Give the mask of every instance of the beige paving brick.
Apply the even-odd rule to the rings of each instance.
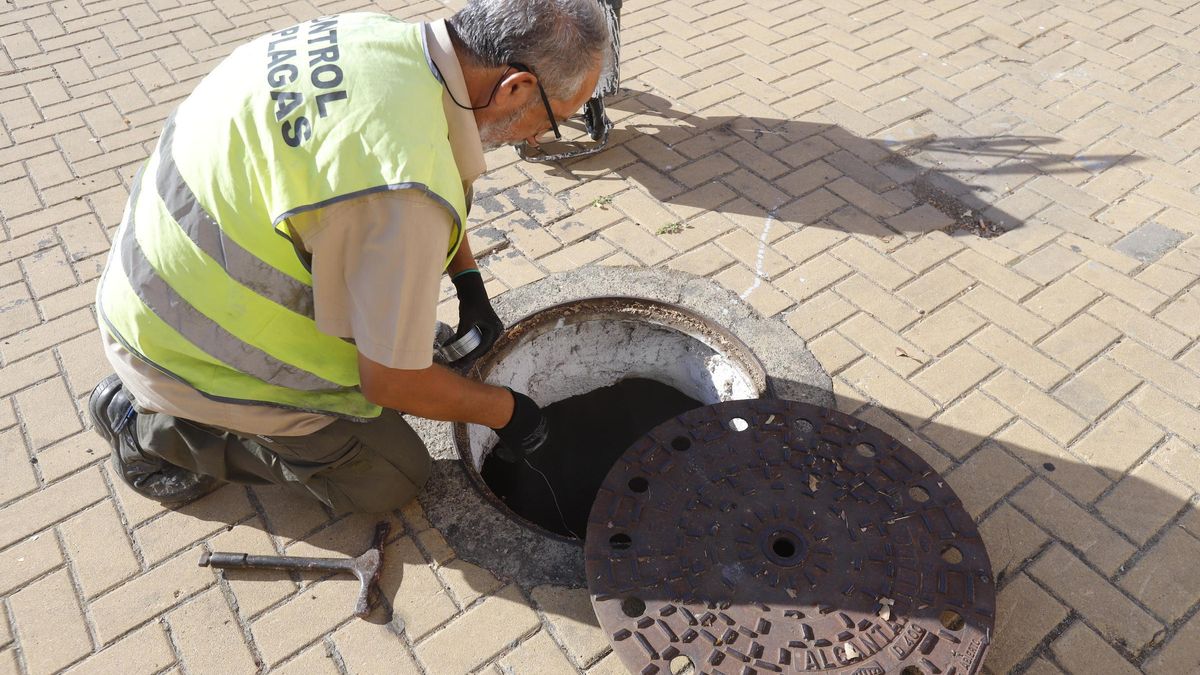
[[[4,503],[38,489],[38,481],[20,429],[13,428],[0,433],[0,503]]]
[[[1163,628],[1158,622],[1119,592],[1059,544],[1054,544],[1029,569],[1032,576],[1047,586],[1058,596],[1078,611],[1110,641],[1119,641],[1134,653],[1142,648]]]
[[[589,595],[586,590],[544,585],[533,589],[531,596],[544,617],[549,629],[565,648],[572,659],[579,664],[589,664],[608,648],[609,644],[594,615]]]
[[[1137,674],[1140,670],[1129,663],[1100,636],[1081,622],[1076,622],[1051,643],[1050,649],[1058,662],[1072,672],[1084,672],[1109,675]]]
[[[439,575],[448,587],[460,606],[465,607],[469,606],[480,598],[491,593],[501,587],[502,583],[489,571],[473,564],[460,560],[453,560],[438,568]]]
[[[852,269],[835,258],[828,256],[819,256],[798,266],[793,270],[781,277],[775,282],[776,286],[789,295],[799,301],[803,301],[815,295],[829,286],[851,273]]]
[[[1084,262],[1084,258],[1078,254],[1062,246],[1055,244],[1050,244],[1014,265],[1013,269],[1025,276],[1043,285],[1051,283]]]
[[[1107,297],[1087,310],[1098,318],[1163,355],[1169,357],[1174,356],[1188,344],[1188,339],[1180,333],[1161,323],[1156,321],[1117,299]]]
[[[892,330],[898,331],[918,320],[921,314],[905,303],[898,301],[896,297],[859,274],[855,273],[835,285],[836,292]]]
[[[952,265],[939,265],[916,278],[913,282],[903,287],[896,295],[924,312],[932,311],[971,286],[974,282]]]
[[[876,251],[855,239],[850,239],[833,248],[831,253],[860,273],[886,289],[893,290],[911,279],[913,275],[907,270]]]
[[[176,660],[168,638],[161,625],[152,623],[138,630],[81,662],[67,671],[71,675],[82,675],[86,674],[103,675],[116,672],[131,673],[149,673],[160,672]]]
[[[1178,528],[1170,528],[1146,555],[1121,580],[1120,585],[1159,616],[1169,622],[1175,621],[1189,610],[1200,593],[1200,578],[1195,573],[1195,561],[1200,558],[1200,541]]]
[[[1018,301],[1037,290],[1037,285],[1008,268],[972,250],[966,250],[950,259],[951,263],[972,277],[981,281],[1011,300]]]
[[[515,586],[509,586],[469,610],[415,648],[418,657],[433,673],[464,673],[489,660],[505,648],[508,643],[533,630],[539,624],[536,612],[528,605]],[[468,650],[456,647],[463,644],[471,644],[472,648]]]
[[[1163,438],[1163,432],[1129,407],[1122,406],[1102,421],[1074,446],[1074,452],[1115,479],[1122,475]]]
[[[84,598],[91,598],[138,573],[139,566],[125,530],[111,501],[106,500],[79,513],[63,523],[60,527],[66,549],[72,561],[74,571]]]
[[[1067,616],[1069,610],[1022,573],[1001,590],[997,599],[997,616],[994,634],[995,640],[988,655],[987,666],[993,673],[1009,673],[1012,667],[1023,660],[1042,639]]]
[[[967,394],[964,398],[938,414],[931,422],[922,429],[922,433],[929,438],[943,451],[959,459],[965,456],[1013,417],[1010,411],[978,391]]]
[[[1087,261],[1072,273],[1081,279],[1107,293],[1120,299],[1144,312],[1151,312],[1169,299],[1166,295],[1111,269],[1097,261]]]
[[[962,296],[961,301],[994,324],[1004,328],[1027,342],[1035,341],[1051,331],[1052,326],[1021,306],[1005,298],[986,286],[976,286]]]
[[[1061,244],[1091,260],[1099,262],[1119,272],[1130,274],[1141,265],[1141,262],[1107,247],[1073,234],[1065,234],[1057,241]]]
[[[955,399],[976,385],[997,369],[996,364],[970,345],[962,345],[950,351],[912,378],[912,382],[935,400],[944,405]]]
[[[269,664],[276,664],[318,639],[352,616],[352,610],[358,595],[358,584],[356,580],[335,577],[308,585],[303,591],[281,605],[266,612],[251,624],[251,632],[265,662]]]
[[[426,556],[438,566],[444,565],[456,557],[454,550],[438,530],[430,528],[414,535],[419,546],[424,552]]]
[[[210,568],[201,568],[196,564],[200,553],[199,549],[192,549],[139,576],[91,602],[90,613],[93,619],[97,638],[104,645],[182,601],[188,596],[212,584],[215,578]]]
[[[411,539],[406,537],[391,544],[385,552],[385,568],[381,576],[381,587],[386,592],[395,614],[403,623],[405,632],[411,640],[418,641],[452,617],[457,611],[453,602]]]
[[[1143,544],[1166,523],[1184,509],[1193,493],[1191,488],[1183,484],[1152,464],[1144,464],[1136,468],[1117,484],[1116,488],[1097,503],[1098,512],[1111,524],[1139,544]]]
[[[1194,444],[1200,444],[1200,412],[1193,407],[1184,404],[1153,387],[1142,387],[1129,399],[1138,412],[1151,421]]]
[[[807,340],[831,328],[855,313],[858,309],[834,292],[823,292],[800,304],[785,316],[785,321],[798,335]]]
[[[921,235],[892,253],[892,257],[915,273],[922,273],[958,252],[964,249],[962,244],[943,232],[933,231]]]
[[[409,652],[400,635],[391,630],[387,627],[363,621],[352,621],[333,633],[332,639],[347,671],[353,675],[362,675],[385,672],[401,675],[417,675],[421,672]]]
[[[861,312],[838,326],[838,332],[850,339],[887,366],[901,375],[908,376],[929,361],[930,357],[914,344],[895,333],[879,322]]]
[[[1149,675],[1175,675],[1179,673],[1195,672],[1200,666],[1200,615],[1195,615],[1182,627],[1168,643],[1143,664],[1143,670]]]
[[[752,307],[765,316],[771,317],[794,304],[792,300],[777,290],[774,285],[758,277],[750,270],[739,265],[734,265],[715,276],[714,280],[721,284],[747,301]]]
[[[270,673],[284,675],[335,675],[340,672],[333,660],[332,655],[327,645],[322,642],[318,642],[284,663],[275,668],[271,669]]]
[[[92,651],[92,645],[79,603],[66,570],[61,570],[24,587],[11,596],[9,603],[20,640],[22,654],[27,669],[32,672],[43,673],[55,672]]]
[[[210,673],[214,675],[233,672],[250,672],[256,669],[254,658],[244,641],[240,628],[233,613],[220,588],[211,588],[192,600],[167,614],[172,636],[188,672],[198,675]]]
[[[78,335],[98,329],[90,309],[80,309],[70,314],[47,321],[25,331],[12,336],[0,343],[0,353],[7,362],[17,361]]]
[[[755,270],[767,278],[772,278],[793,266],[791,261],[768,247],[760,237],[755,237],[741,229],[736,229],[716,240],[718,244],[745,265]]]
[[[921,347],[925,351],[933,355],[940,355],[950,347],[960,342],[986,324],[985,320],[961,303],[953,302],[925,317],[904,332],[905,336]]]
[[[511,652],[501,657],[497,662],[501,672],[508,673],[575,673],[575,669],[547,632],[543,630],[520,644]]]
[[[1159,262],[1150,265],[1136,275],[1135,280],[1157,291],[1169,296],[1173,296],[1185,289],[1196,280],[1197,274],[1177,269],[1172,265]],[[1190,294],[1184,294],[1185,300]]]
[[[1152,453],[1151,459],[1156,465],[1162,468],[1177,479],[1197,490],[1200,491],[1200,451],[1190,446],[1178,438],[1172,437]]]
[[[1107,358],[1101,358],[1088,366],[1057,389],[1054,394],[1056,398],[1067,405],[1087,419],[1097,419],[1141,383],[1140,379]]]
[[[62,378],[52,378],[14,395],[19,413],[26,422],[34,448],[40,449],[66,436],[79,431],[83,428],[71,397]]]
[[[1010,576],[1049,541],[1049,535],[1025,516],[1006,504],[1002,504],[980,524],[980,533],[986,546],[993,573],[998,582]]]
[[[964,463],[946,475],[948,482],[963,502],[964,508],[976,518],[999,500],[1018,484],[1029,476],[1029,470],[993,443],[987,443]]]
[[[26,328],[36,325],[40,321],[37,311],[37,307],[30,294],[27,286],[23,283],[15,283],[0,289],[0,307],[5,313],[5,326],[0,329],[0,334],[5,335],[16,333]],[[21,279],[19,269],[17,278]]]
[[[236,523],[252,515],[254,510],[246,496],[245,488],[239,485],[229,484],[195,501],[168,511],[161,517],[135,529],[134,534],[148,564],[153,565],[196,542],[225,528],[228,523]]]
[[[4,547],[67,517],[77,511],[106,497],[108,493],[98,471],[93,469],[85,471],[47,487],[0,510],[0,547]]]
[[[1171,302],[1158,313],[1155,318],[1186,335],[1195,335],[1200,334],[1200,289],[1193,288]]]
[[[1011,498],[1011,503],[1026,514],[1057,539],[1068,543],[1081,552],[1088,561],[1106,574],[1111,575],[1135,552],[1135,548],[1119,537],[1115,531],[1078,506],[1044,480],[1036,479]]]
[[[36,535],[11,547],[0,553],[0,595],[5,595],[63,563],[63,556],[54,537],[49,532],[42,535]]]
[[[984,385],[983,389],[993,397],[1011,409],[1061,443],[1066,443],[1079,434],[1087,425],[1086,421],[1039,390],[1008,371],[1003,371]]]
[[[1015,456],[1032,468],[1034,472],[1053,483],[1082,503],[1090,503],[1112,483],[1105,475],[1021,419],[1002,431],[997,437],[998,441]]]
[[[598,239],[591,239],[578,242],[547,256],[540,261],[543,267],[552,273],[566,271],[579,268],[612,253],[615,249],[605,241]],[[712,269],[699,269],[701,264],[697,263],[697,268],[684,270],[699,276],[703,276],[711,273]]]
[[[1059,325],[1079,312],[1103,295],[1100,291],[1069,274],[1054,282],[1024,302],[1024,306],[1053,323]]]
[[[493,255],[485,264],[487,270],[511,288],[516,288],[543,278],[545,274],[523,255],[513,250],[507,250]]]
[[[848,340],[836,331],[831,331],[809,342],[808,347],[827,373],[836,374],[859,358],[864,354],[863,350]]]
[[[881,406],[891,411],[911,426],[918,427],[934,415],[938,406],[901,378],[887,368],[876,359],[868,357],[860,359],[843,373],[845,380],[857,390],[865,394]]]
[[[1143,379],[1152,382],[1161,389],[1174,393],[1177,397],[1191,404],[1200,406],[1200,376],[1133,341],[1123,341],[1113,349],[1111,356],[1116,362],[1131,370]]]
[[[1121,336],[1119,331],[1087,314],[1083,314],[1075,318],[1041,342],[1038,346],[1040,350],[1073,369],[1077,369],[1103,351]]]

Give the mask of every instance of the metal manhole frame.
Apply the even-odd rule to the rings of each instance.
[[[761,397],[774,395],[774,388],[760,359],[744,341],[724,326],[693,310],[676,304],[638,296],[606,295],[572,300],[552,305],[529,314],[510,325],[487,353],[471,366],[467,373],[469,377],[485,382],[493,369],[522,344],[552,330],[574,323],[606,319],[644,322],[675,330],[704,344],[735,362],[751,377],[752,385]],[[505,516],[528,531],[579,547],[584,542],[546,529],[515,512],[493,492],[473,464],[470,453],[469,426],[462,423],[453,423],[452,428],[453,441],[458,453],[458,463],[472,485],[485,502],[499,509]]]

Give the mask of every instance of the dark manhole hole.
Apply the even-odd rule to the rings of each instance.
[[[544,410],[549,426],[548,442],[520,462],[510,463],[489,452],[480,475],[493,493],[518,515],[557,534],[575,538],[583,538],[589,513],[596,494],[610,469],[626,448],[662,422],[703,404],[666,384],[643,378],[630,378],[606,387],[550,404]],[[625,485],[633,493],[647,492],[650,485],[646,477],[634,475],[626,479]]]
[[[693,410],[659,426],[627,449],[605,479],[589,517],[585,549],[587,577],[597,617],[624,664],[635,674],[671,673],[685,662],[701,673],[825,671],[858,675],[909,672],[977,673],[987,650],[994,622],[995,593],[988,556],[973,521],[944,480],[920,457],[878,429],[833,410],[784,400],[763,399],[727,402]],[[647,490],[633,489],[634,478],[646,482]]]

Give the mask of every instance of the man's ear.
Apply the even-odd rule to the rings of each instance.
[[[504,77],[495,96],[495,103],[498,108],[506,110],[516,110],[526,105],[531,96],[538,96],[536,78],[532,73],[514,70]]]

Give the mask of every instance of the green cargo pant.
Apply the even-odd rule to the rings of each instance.
[[[229,482],[254,485],[275,484],[319,500],[338,512],[384,512],[401,506],[414,498],[431,474],[432,461],[422,440],[397,412],[385,409],[381,416],[363,424],[339,419],[311,435],[294,437],[268,437],[238,433],[159,413],[140,413],[136,419],[138,440],[144,451],[180,467]]]

